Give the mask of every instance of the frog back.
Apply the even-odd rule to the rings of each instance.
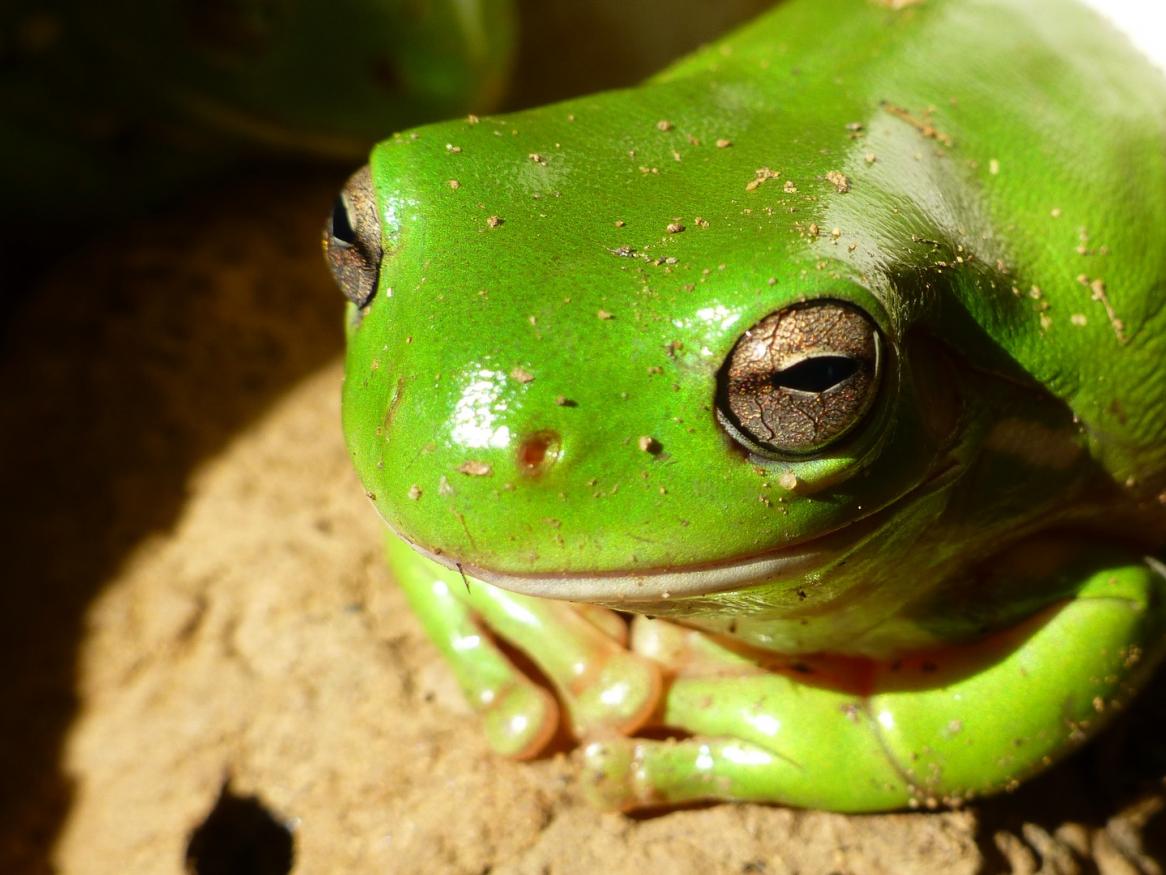
[[[718,79],[711,101],[725,105],[769,102],[772,112],[753,106],[759,125],[787,126],[791,117],[805,119],[805,131],[829,131],[825,141],[807,132],[803,140],[815,172],[835,173],[836,189],[808,199],[799,222],[831,231],[814,237],[821,255],[858,273],[882,298],[900,326],[925,325],[979,364],[1038,383],[1070,407],[1094,456],[1116,481],[1145,496],[1166,488],[1166,215],[1166,79],[1099,15],[1069,0],[924,0],[912,3],[834,1],[786,4],[729,39],[665,70],[655,81],[670,84],[695,76]]]

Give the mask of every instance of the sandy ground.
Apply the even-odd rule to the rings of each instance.
[[[341,301],[321,263],[317,231],[339,180],[256,181],[212,194],[206,201],[102,240],[55,272],[12,327],[0,366],[5,549],[0,641],[5,693],[0,715],[0,873],[180,873],[190,853],[200,874],[286,872],[289,854],[296,873],[435,872],[468,873],[917,873],[1036,872],[1161,873],[1166,865],[1166,686],[1162,678],[1098,744],[1012,796],[957,811],[851,817],[762,806],[718,805],[635,818],[593,812],[580,799],[569,752],[524,765],[491,756],[471,714],[380,563],[380,525],[348,467],[337,424]]]

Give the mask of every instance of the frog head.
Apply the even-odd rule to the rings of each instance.
[[[783,141],[755,133],[734,107],[764,96],[683,79],[509,116],[455,121],[396,136],[379,145],[341,194],[324,239],[333,270],[350,302],[343,418],[350,452],[369,496],[393,530],[431,558],[513,591],[675,616],[776,649],[884,653],[973,632],[1018,599],[998,598],[937,630],[925,606],[939,592],[969,586],[968,568],[1055,513],[1071,518],[1076,497],[1092,481],[1089,455],[1069,409],[1019,368],[966,304],[978,296],[1011,300],[1014,283],[965,217],[922,211],[925,199],[905,197],[893,163],[868,160],[875,139],[882,155],[918,152],[918,130],[893,122],[865,137],[839,138],[840,115],[806,102],[789,108]],[[917,185],[941,158],[927,153],[913,173]]]

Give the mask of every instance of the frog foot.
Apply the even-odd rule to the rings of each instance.
[[[1085,579],[1074,597],[1051,605],[1017,626],[978,641],[888,662],[819,658],[778,665],[694,631],[661,621],[637,618],[632,633],[632,649],[665,664],[672,674],[659,722],[675,734],[670,739],[612,738],[594,740],[584,748],[585,789],[599,806],[623,810],[711,799],[761,801],[842,811],[868,811],[949,804],[1011,788],[1086,741],[1150,674],[1166,652],[1166,574],[1159,563],[1151,560],[1105,567]]]
[[[388,546],[389,562],[412,607],[431,638],[453,670],[468,701],[482,715],[490,746],[504,755],[521,759],[536,756],[556,734],[561,701],[570,732],[577,738],[634,733],[652,716],[662,698],[663,684],[659,665],[626,649],[627,624],[614,612],[592,606],[550,601],[514,594],[447,569],[392,538]],[[554,687],[559,699],[527,676],[495,640],[495,636],[525,654]]]

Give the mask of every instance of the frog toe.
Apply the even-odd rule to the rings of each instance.
[[[652,662],[626,651],[610,651],[587,680],[586,684],[574,692],[569,703],[576,733],[579,737],[587,737],[605,731],[626,734],[632,733],[649,721],[656,709],[662,695],[663,683],[659,668]]]
[[[831,801],[835,810],[859,811],[890,807],[886,802],[904,798],[904,781],[891,769],[877,769],[858,778],[872,785],[863,797],[867,804],[845,804],[845,797],[822,790],[811,761],[803,761],[762,745],[738,737],[696,737],[664,740],[615,738],[594,741],[583,750],[583,790],[589,802],[602,809],[623,811],[712,800],[728,800],[778,803],[804,807],[819,807]]]
[[[594,610],[586,616],[570,603],[529,598],[474,580],[465,598],[489,628],[527,655],[555,689],[568,718],[570,731],[579,739],[606,732],[632,733],[650,719],[662,697],[663,683],[658,665],[627,650],[617,637],[595,622]]]
[[[389,561],[417,616],[456,674],[469,701],[484,717],[492,745],[501,752],[519,759],[536,755],[555,733],[560,703],[569,729],[579,739],[610,732],[632,733],[651,718],[663,697],[663,682],[658,665],[626,648],[626,624],[616,613],[604,609],[518,595],[449,570],[393,539],[388,544]],[[525,655],[557,693],[558,700],[525,674],[496,642],[496,638]]]
[[[551,693],[519,676],[513,684],[500,693],[483,711],[484,730],[493,749],[502,755],[521,760],[537,756],[552,738],[558,725],[558,706]]]
[[[600,809],[625,811],[719,798],[747,798],[746,786],[751,783],[750,774],[773,764],[775,755],[755,745],[733,739],[674,739],[662,741],[626,738],[610,738],[591,742],[583,750],[583,773],[581,785],[589,802]]]

